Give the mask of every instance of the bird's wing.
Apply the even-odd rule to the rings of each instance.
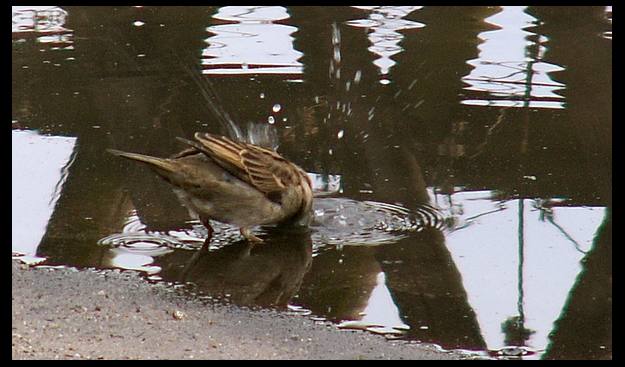
[[[300,177],[295,166],[275,152],[271,150],[247,143],[235,142],[227,138],[206,133],[195,133],[195,142],[182,140],[200,150],[233,175],[254,187],[268,196],[283,192],[290,185],[299,184]]]

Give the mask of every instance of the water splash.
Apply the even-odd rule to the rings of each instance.
[[[360,201],[343,198],[318,198],[313,204],[314,216],[312,227],[313,244],[317,247],[328,245],[340,246],[349,245],[372,246],[395,242],[406,237],[412,232],[418,232],[428,228],[433,228],[441,230],[446,227],[446,219],[438,209],[428,205],[424,205],[416,210],[412,211],[401,206],[386,203],[370,201]]]

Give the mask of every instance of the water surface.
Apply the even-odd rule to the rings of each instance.
[[[137,270],[153,281],[181,282],[198,295],[251,306],[284,308],[307,317],[334,322],[339,328],[354,328],[499,358],[542,359],[604,359],[612,357],[611,178],[612,120],[611,7],[22,7],[12,7],[12,246],[14,256],[44,264]],[[207,231],[182,208],[167,185],[147,170],[106,154],[106,147],[167,157],[181,148],[175,136],[190,137],[196,131],[207,131],[270,146],[308,171],[315,184],[315,221],[308,232],[257,227],[266,244],[251,248],[233,227],[218,224],[209,253],[198,252]]]

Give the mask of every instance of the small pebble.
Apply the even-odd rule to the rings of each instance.
[[[172,314],[173,318],[177,320],[181,320],[186,317],[185,313],[181,311],[177,310],[174,310]]]

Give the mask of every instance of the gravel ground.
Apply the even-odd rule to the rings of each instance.
[[[14,260],[12,264],[12,359],[463,359],[467,357],[457,353],[441,352],[430,346],[401,342],[390,342],[383,337],[365,332],[340,330],[328,323],[319,323],[304,317],[271,310],[253,310],[218,304],[207,304],[176,291],[170,286],[149,283],[133,272],[101,271],[31,267]]]

